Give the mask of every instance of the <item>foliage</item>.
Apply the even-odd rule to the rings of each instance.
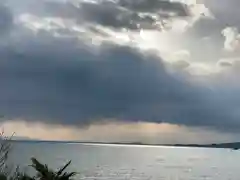
[[[11,143],[11,138],[13,137],[8,137],[4,135],[4,131],[0,132],[0,180],[3,178],[1,175],[9,176],[7,175],[11,174],[12,169],[10,165],[7,162],[10,152],[12,148]]]
[[[71,160],[65,165],[57,171],[55,171],[51,169],[45,164],[40,163],[37,159],[33,158],[31,159],[32,163],[30,166],[35,170],[36,174],[35,176],[31,176],[21,171],[19,167],[14,168],[8,165],[8,159],[11,149],[12,149],[11,142],[11,137],[4,136],[4,132],[3,132],[1,133],[0,134],[0,180],[72,180],[73,178],[77,173],[75,172],[66,172],[67,167],[71,164]]]
[[[15,172],[10,176],[8,176],[7,180],[36,180],[25,173],[21,172],[18,166],[15,170]]]
[[[36,172],[36,175],[34,176],[33,177],[27,174],[20,171],[19,168],[16,168],[15,172],[12,174],[0,173],[0,180],[72,180],[73,178],[77,173],[73,172],[65,172],[66,168],[70,165],[71,161],[70,161],[56,172],[51,169],[45,164],[45,165],[39,162],[37,159],[33,158],[31,159],[33,164],[29,166],[33,167]]]
[[[40,180],[71,180],[74,175],[75,177],[76,173],[77,172],[64,172],[69,165],[70,165],[71,161],[70,161],[59,170],[55,172],[53,170],[49,169],[47,165],[44,165],[40,163],[37,159],[33,158],[32,159],[32,165],[31,165],[37,172],[37,177],[36,175],[35,179]]]

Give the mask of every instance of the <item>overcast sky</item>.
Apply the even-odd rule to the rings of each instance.
[[[174,0],[170,1],[156,0],[87,0],[83,1],[75,0],[5,0],[0,6],[0,113],[5,116],[1,121],[2,126],[10,133],[14,131],[19,136],[23,136],[27,138],[67,140],[132,141],[153,142],[153,143],[233,141],[239,139],[240,121],[240,84],[238,80],[240,73],[240,40],[239,27],[240,21],[239,0]]]

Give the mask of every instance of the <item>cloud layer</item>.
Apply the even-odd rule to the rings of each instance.
[[[7,119],[15,119],[20,118],[24,120],[54,124],[81,126],[93,123],[100,123],[106,120],[134,122],[140,121],[177,124],[191,126],[209,127],[220,130],[233,131],[240,129],[239,112],[239,86],[234,81],[238,71],[238,51],[232,52],[225,52],[224,47],[232,45],[230,41],[236,40],[235,34],[228,38],[233,29],[224,32],[225,37],[221,34],[222,30],[228,27],[218,22],[220,17],[210,5],[216,8],[217,6],[206,4],[213,13],[214,18],[203,15],[204,11],[195,4],[188,4],[155,0],[138,2],[129,0],[93,2],[85,1],[72,3],[57,1],[31,1],[25,0],[20,3],[9,0],[6,5],[0,7],[0,34],[4,34],[0,41],[0,80],[1,84],[0,95],[0,109]],[[206,32],[212,26],[216,27],[212,33]]]
[[[10,9],[4,6],[0,6],[0,36],[4,36],[7,32],[11,30],[13,23],[13,19],[12,14]]]

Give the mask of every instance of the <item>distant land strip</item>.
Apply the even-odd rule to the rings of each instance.
[[[102,142],[84,141],[55,141],[37,140],[8,140],[15,143],[50,143],[54,144],[58,143],[66,143],[83,144],[87,144],[112,145],[137,145],[156,146],[163,146],[182,147],[191,147],[208,148],[225,148],[237,150],[240,149],[240,142],[225,143],[211,144],[155,144],[136,142]]]

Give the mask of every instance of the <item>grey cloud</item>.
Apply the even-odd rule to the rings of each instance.
[[[219,60],[224,55],[223,52],[224,43],[225,39],[222,35],[222,31],[225,27],[225,25],[221,23],[217,22],[219,21],[215,19],[209,19],[204,18],[200,19],[190,28],[183,34],[183,46],[191,52],[192,57],[195,61],[202,62],[215,62]]]
[[[220,62],[217,64],[222,67],[232,67],[234,65],[230,62],[224,61]]]
[[[189,12],[187,6],[179,2],[174,2],[159,0],[142,0],[138,1],[130,0],[119,0],[119,5],[128,9],[130,9],[134,11],[143,12],[152,12],[159,13],[160,11],[173,12],[178,16],[188,16],[189,14]]]
[[[99,48],[88,46],[82,42],[66,38],[55,38],[46,31],[33,36],[25,29],[24,37],[18,37],[17,41],[9,39],[9,46],[0,47],[0,113],[11,119],[21,118],[30,121],[42,121],[46,123],[73,125],[81,126],[109,118],[122,121],[138,121],[165,122],[190,126],[201,126],[215,128],[219,130],[231,131],[240,129],[239,114],[236,113],[240,106],[237,102],[239,93],[236,91],[232,92],[228,86],[210,90],[205,87],[191,84],[178,74],[171,74],[166,70],[161,58],[148,54],[143,54],[138,50],[124,46],[119,46],[111,44],[104,44]],[[141,3],[136,5],[117,4],[111,3],[107,4],[82,4],[84,14],[76,6],[54,2],[50,4],[32,0],[33,4],[38,2],[40,6],[33,6],[27,11],[22,3],[13,8],[13,12],[21,14],[25,11],[31,14],[46,16],[54,14],[58,17],[74,17],[79,23],[90,22],[110,27],[120,28],[125,27],[135,29],[138,22],[143,25],[145,21],[139,17],[139,12],[146,12],[157,13],[155,7],[160,8],[152,2],[146,9],[142,9]],[[183,35],[183,46],[190,47],[191,56],[197,57],[199,61],[209,60],[214,57],[209,55],[213,52],[215,60],[221,56],[219,49],[223,46],[224,39],[219,40],[219,44],[212,40],[209,48],[209,42],[201,41],[202,36],[196,38],[197,30],[192,29],[192,40],[196,40],[195,46]],[[183,68],[189,66],[184,60],[176,63],[177,68]],[[210,20],[204,27],[200,25],[204,32],[209,28]],[[150,20],[146,20],[152,27],[152,21],[150,16]],[[16,9],[23,9],[18,13]],[[94,26],[93,31],[97,30]]]
[[[141,28],[148,29],[160,29],[155,23],[160,23],[160,21],[166,18],[170,18],[171,17],[170,13],[173,12],[177,17],[182,16],[188,16],[187,8],[183,4],[179,3],[171,2],[167,1],[153,0],[149,1],[149,0],[136,1],[130,0],[121,0],[114,3],[112,2],[104,1],[101,3],[96,4],[86,3],[81,3],[79,11],[84,20],[84,21],[88,21],[103,25],[104,26],[108,26],[116,28],[143,29]],[[143,15],[140,13],[146,13]]]
[[[240,1],[236,0],[227,1],[225,0],[206,0],[208,1],[204,1],[204,4],[209,10],[213,15],[215,17],[210,19],[208,18],[202,18],[197,21],[193,28],[188,31],[188,33],[199,35],[200,37],[213,36],[221,36],[221,32],[224,28],[229,27],[240,27],[239,25],[240,23],[239,18],[238,18],[240,14],[239,9]]]
[[[217,65],[221,67],[228,68],[231,70],[230,73],[235,76],[238,76],[240,68],[240,61],[239,57],[235,57],[237,58],[223,59],[219,61],[218,61]]]
[[[240,59],[239,58],[232,61],[232,69],[236,75],[237,77],[239,75],[240,69]]]
[[[138,14],[129,11],[125,9],[121,9],[113,3],[109,3],[103,4],[101,5],[97,4],[83,3],[85,4],[81,4],[81,9],[80,11],[84,21],[96,23],[104,26],[108,26],[116,28],[121,28],[138,29],[137,21],[141,20]],[[151,20],[147,23],[150,25],[152,24],[154,20],[152,19],[148,19]]]
[[[191,52],[193,59],[200,62],[204,61],[209,62],[216,62],[223,57],[235,57],[240,55],[239,52],[240,51],[228,53],[223,52],[225,40],[225,38],[222,33],[223,29],[227,27],[235,27],[239,29],[239,24],[240,22],[238,18],[240,14],[239,11],[238,6],[240,2],[237,0],[226,1],[224,0],[208,0],[203,2],[204,4],[214,16],[214,18],[201,18],[191,27],[184,33],[183,44],[184,48],[187,48]]]
[[[240,43],[240,36],[238,32],[237,28],[232,27],[229,27],[225,28],[222,32],[222,33],[225,38],[224,46],[225,50],[233,52],[238,50],[240,46],[239,41]]]
[[[79,9],[82,18],[83,16],[83,20],[89,22],[94,22],[94,23],[115,28],[125,28],[134,30],[139,29],[161,29],[156,24],[159,20],[166,18],[167,13],[171,12],[170,11],[169,9],[165,9],[166,13],[165,17],[163,18],[160,16],[161,9],[157,9],[159,10],[159,14],[154,11],[154,8],[150,9],[151,8],[144,10],[146,11],[141,11],[131,8],[136,6],[136,9],[138,4],[132,3],[131,5],[125,4],[121,1],[117,4],[110,2],[104,2],[101,4],[81,3],[80,10]],[[170,8],[172,4],[174,8],[174,4],[167,2],[167,5],[168,3]],[[143,12],[150,13],[142,15]],[[154,18],[153,15],[157,15]],[[142,2],[145,3],[147,2]]]
[[[238,9],[240,1],[236,0],[227,1],[223,0],[207,0],[209,1],[204,1],[204,5],[210,10],[214,17],[213,19],[203,18],[199,19],[194,25],[185,32],[186,39],[190,39],[188,44],[186,43],[194,57],[199,58],[199,62],[207,59],[207,61],[217,61],[223,57],[235,57],[240,55],[239,51],[228,53],[223,52],[224,45],[228,45],[225,40],[225,38],[222,33],[223,30],[228,27],[235,27],[239,30],[240,26],[239,25],[240,22],[238,18],[240,14]],[[211,40],[206,42],[208,43],[203,44],[202,38],[208,38]],[[199,56],[199,52],[204,56],[210,56],[206,57]]]
[[[205,1],[206,6],[209,8],[216,18],[216,22],[217,21],[220,23],[225,24],[225,26],[236,26],[240,27],[239,24],[240,23],[239,18],[240,13],[238,8],[240,5],[240,1],[236,0],[227,1],[223,0],[208,0],[210,1]]]
[[[161,30],[161,27],[156,24],[167,18],[189,16],[188,8],[183,4],[176,2],[165,1],[159,0],[144,0],[140,1],[128,0],[111,1],[105,0],[97,3],[83,2],[80,1],[78,5],[69,2],[47,1],[44,2],[35,0],[31,1],[25,0],[20,4],[31,4],[31,6],[24,7],[25,9],[15,5],[15,9],[20,13],[18,9],[23,9],[23,11],[40,16],[52,16],[70,18],[75,19],[79,24],[88,23],[93,23],[113,28],[125,28],[135,30],[143,28],[148,29],[156,29]],[[13,3],[12,1],[11,6],[14,7]]]
[[[190,63],[188,61],[184,60],[178,60],[174,62],[173,61],[172,66],[175,68],[180,69],[184,69],[190,66]]]
[[[1,58],[0,65],[0,81],[1,85],[0,92],[0,106],[1,114],[13,119],[20,118],[30,121],[42,121],[46,123],[73,125],[80,126],[110,118],[122,121],[134,121],[165,122],[193,126],[203,126],[221,129],[228,129],[239,128],[240,124],[231,114],[230,106],[223,103],[220,98],[215,98],[216,95],[203,87],[198,87],[185,82],[182,78],[167,72],[161,60],[156,56],[148,54],[143,54],[137,50],[128,47],[112,45],[102,45],[96,52],[92,49],[83,44],[79,48],[79,43],[77,44],[70,40],[38,36],[31,37],[32,40],[20,45],[14,44],[8,48],[0,49]]]
[[[6,33],[8,33],[11,29],[11,28],[13,25],[13,19],[12,14],[9,8],[6,6],[0,4],[0,36],[6,35]]]

